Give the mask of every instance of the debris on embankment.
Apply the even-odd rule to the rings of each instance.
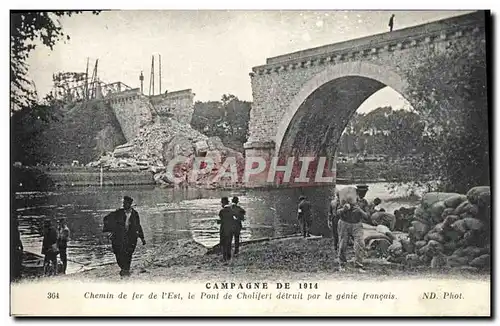
[[[438,269],[456,268],[465,269],[489,269],[491,262],[490,252],[491,222],[491,198],[490,187],[485,186],[471,188],[466,194],[431,192],[424,195],[419,206],[415,210],[409,231],[409,238],[405,240],[394,242],[389,249],[391,256],[391,261],[402,263],[408,266],[427,266]]]
[[[234,158],[238,168],[238,175],[243,175],[244,159],[242,154],[223,145],[222,141],[217,137],[209,137],[197,131],[189,125],[183,124],[173,119],[167,119],[160,122],[158,121],[141,129],[139,134],[132,142],[116,147],[114,151],[103,156],[99,160],[89,163],[90,167],[102,166],[109,169],[130,168],[136,168],[140,170],[150,170],[154,175],[154,179],[158,184],[166,186],[187,185],[210,188],[223,184],[237,186],[238,182],[233,182],[227,178],[214,179],[228,157]],[[201,163],[201,157],[214,163],[212,167],[202,165],[197,168],[204,171],[193,176],[191,172],[195,163],[195,158],[199,158],[198,163]],[[178,164],[173,171],[168,171],[168,163],[175,159]]]

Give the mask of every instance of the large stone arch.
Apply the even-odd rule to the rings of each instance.
[[[375,81],[381,85],[388,86],[392,88],[396,91],[405,96],[405,91],[408,85],[406,79],[392,69],[387,67],[367,62],[358,61],[341,63],[333,66],[328,66],[323,70],[305,82],[298,93],[294,97],[284,114],[279,124],[275,138],[275,154],[280,153],[281,146],[287,132],[297,112],[304,102],[317,90],[324,85],[336,80],[347,77],[361,77],[370,80]],[[369,96],[375,92],[374,90]],[[361,103],[366,99],[362,99]]]

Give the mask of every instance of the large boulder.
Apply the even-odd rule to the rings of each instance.
[[[464,220],[467,230],[478,231],[482,230],[484,228],[484,224],[478,219],[474,218],[465,218],[462,220]]]
[[[457,194],[457,195],[449,197],[448,198],[444,200],[444,203],[447,208],[451,208],[453,209],[457,207],[462,203],[467,200],[467,196],[462,194]]]
[[[467,232],[467,226],[464,220],[465,219],[462,219],[455,222],[451,225],[451,228],[455,231],[461,234],[463,234]]]
[[[489,268],[491,264],[490,254],[486,254],[478,257],[469,262],[469,266],[480,268]]]
[[[430,240],[426,245],[418,250],[419,255],[425,255],[429,257],[433,257],[434,256],[438,253],[442,253],[444,250],[444,248],[442,244],[434,240]]]
[[[443,222],[443,229],[446,229],[444,230],[451,228],[451,225],[460,219],[459,216],[455,215],[447,215]]]
[[[422,240],[427,232],[429,231],[429,226],[419,221],[413,221],[409,231],[410,235],[416,240]]]
[[[414,219],[419,221],[423,223],[428,223],[430,219],[430,214],[420,206],[416,208],[414,214]]]
[[[482,200],[485,200],[489,201],[491,197],[490,188],[489,186],[477,186],[479,187],[474,187],[469,190],[466,195],[469,202],[473,204],[478,204],[479,202],[480,197],[482,197]]]
[[[439,201],[432,204],[433,205],[429,208],[429,212],[433,223],[438,223],[442,221],[443,221],[443,219],[442,215],[446,207],[443,201]]]
[[[447,258],[447,263],[448,267],[458,267],[462,266],[467,265],[469,261],[467,257],[461,257],[453,255]]]
[[[441,201],[444,201],[449,198],[452,197],[456,196],[461,194],[454,193],[434,192],[429,192],[424,195],[421,200],[421,204],[423,209],[427,209],[431,207],[434,203]]]
[[[371,220],[374,225],[383,225],[387,227],[391,230],[394,230],[396,219],[394,215],[389,213],[383,212],[377,212],[373,214],[372,213]]]

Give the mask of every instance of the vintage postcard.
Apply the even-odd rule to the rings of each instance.
[[[430,11],[260,10],[173,10],[11,11],[10,16],[10,188],[10,314],[16,316],[303,316],[357,317],[444,316],[491,317],[491,133],[490,126],[492,65],[490,11],[478,10]]]

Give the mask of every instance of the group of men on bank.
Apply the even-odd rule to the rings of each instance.
[[[239,204],[239,198],[235,196],[232,198],[232,202],[230,205],[228,197],[222,197],[221,202],[222,208],[219,212],[219,220],[216,221],[220,226],[220,245],[222,254],[222,258],[225,263],[228,263],[231,259],[232,238],[236,239],[235,240],[234,253],[235,257],[239,253],[240,237],[242,226],[242,222],[244,221],[246,212]]]
[[[337,189],[333,199],[330,203],[328,215],[328,225],[333,234],[334,249],[338,252],[340,270],[344,269],[347,262],[346,253],[347,248],[352,241],[354,246],[355,256],[354,265],[363,271],[364,244],[362,223],[366,223],[371,224],[370,215],[376,211],[383,211],[383,209],[377,210],[376,207],[382,202],[377,197],[371,205],[365,198],[368,189],[368,185],[359,185],[356,189],[356,200],[348,199],[342,203]],[[312,213],[311,204],[304,195],[299,198],[298,211],[298,218],[302,231],[303,237],[310,237],[309,229],[312,223]]]
[[[65,274],[67,267],[67,249],[70,236],[70,231],[65,218],[60,218],[56,226],[52,220],[45,220],[43,226],[42,255],[44,255],[44,274],[48,276],[56,275],[59,272],[58,267],[57,258],[58,254],[62,263],[62,273]]]
[[[354,245],[355,255],[355,267],[363,269],[364,244],[362,222],[367,223],[376,206],[381,202],[377,197],[371,205],[365,198],[369,186],[361,185],[356,188],[357,199],[341,203],[338,190],[330,204],[328,217],[329,227],[333,232],[334,247],[338,254],[341,271],[347,262],[346,255],[346,250],[352,240]],[[107,215],[104,219],[103,232],[110,232],[113,250],[118,264],[121,269],[120,276],[129,276],[132,256],[137,244],[137,239],[141,239],[144,246],[146,244],[138,213],[132,207],[132,198],[125,196],[123,202],[123,207]],[[227,264],[232,259],[232,243],[234,238],[234,255],[238,255],[239,251],[242,223],[245,219],[246,211],[239,204],[239,199],[235,195],[230,202],[228,197],[221,197],[221,207],[217,222],[220,226],[219,232],[220,238],[220,246],[223,262]],[[303,237],[310,237],[310,230],[312,223],[312,205],[305,196],[300,196],[298,206],[298,219],[301,227]]]

